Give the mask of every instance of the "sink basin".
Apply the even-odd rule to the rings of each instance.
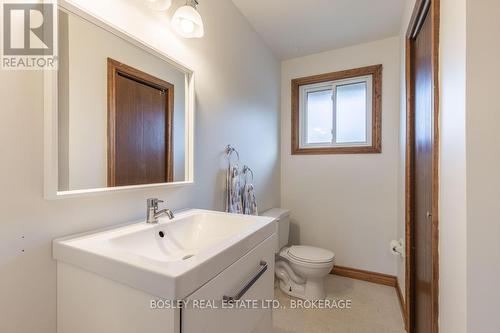
[[[148,259],[164,262],[172,262],[191,258],[237,235],[253,225],[257,221],[247,218],[241,218],[241,216],[226,214],[217,214],[200,211],[198,214],[190,214],[169,223],[164,220],[164,222],[149,228],[144,228],[121,235],[110,238],[110,245],[120,250]]]
[[[53,255],[56,260],[77,266],[97,274],[147,292],[152,295],[168,299],[183,299],[252,249],[277,231],[273,218],[232,214],[203,210],[189,210],[176,214],[175,219],[161,218],[158,224],[136,223],[115,228],[76,235],[54,240],[53,245]]]

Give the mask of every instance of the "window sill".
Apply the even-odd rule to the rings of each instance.
[[[291,155],[317,155],[340,154],[376,154],[382,152],[381,145],[375,146],[361,146],[355,147],[357,146],[347,147],[330,147],[310,148],[306,148],[292,147]]]

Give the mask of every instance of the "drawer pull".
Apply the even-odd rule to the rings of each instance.
[[[238,292],[233,296],[228,296],[224,295],[223,300],[229,303],[236,301],[240,299],[244,296],[244,295],[255,283],[264,273],[267,270],[268,266],[266,262],[261,260],[260,264],[260,268],[258,272],[241,288],[239,292]]]

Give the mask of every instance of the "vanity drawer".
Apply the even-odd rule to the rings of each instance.
[[[261,308],[262,300],[272,300],[274,296],[274,254],[276,238],[275,233],[251,251],[230,266],[187,298],[187,306],[182,311],[182,333],[215,332],[219,333],[230,332],[248,333],[258,331],[271,331],[271,308]],[[240,300],[255,300],[259,308],[255,309],[249,308],[222,308],[223,297],[237,297],[241,296]],[[252,305],[248,302],[240,302],[239,304]],[[195,301],[199,307],[195,307]],[[203,304],[205,308],[199,306]]]

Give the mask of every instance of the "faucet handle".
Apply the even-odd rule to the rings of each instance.
[[[157,198],[149,198],[148,197],[147,202],[148,207],[156,207],[158,206],[158,202],[159,203],[165,202],[164,201]]]

